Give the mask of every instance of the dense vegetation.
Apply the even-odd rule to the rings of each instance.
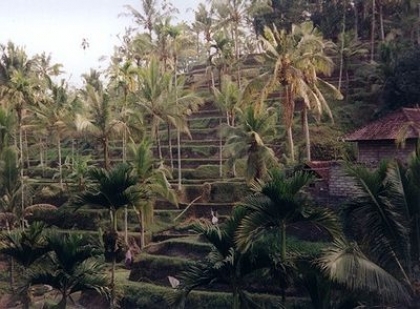
[[[141,0],[138,8],[127,6],[125,13],[133,17],[135,28],[128,28],[120,46],[116,46],[107,70],[83,73],[83,86],[77,90],[62,79],[62,65],[51,63],[51,57],[44,52],[31,56],[12,42],[2,42],[0,64],[0,221],[3,231],[0,248],[9,263],[9,288],[20,293],[23,307],[30,308],[32,285],[45,284],[60,292],[58,308],[65,308],[72,293],[93,290],[106,298],[110,306],[152,306],[153,301],[142,296],[155,294],[156,309],[166,305],[193,307],[205,301],[220,307],[247,308],[292,306],[288,298],[302,298],[301,305],[323,308],[405,304],[415,306],[419,291],[420,226],[419,222],[420,154],[415,153],[407,166],[392,162],[384,163],[375,170],[349,166],[349,172],[357,181],[357,197],[347,202],[340,213],[314,204],[306,190],[314,178],[294,166],[312,160],[352,159],[352,149],[339,139],[347,132],[393,109],[418,104],[420,56],[418,49],[420,33],[417,1],[279,1],[215,0],[197,5],[193,23],[174,23],[174,6],[167,2],[161,9],[157,0]],[[164,199],[174,204],[196,202],[208,202],[212,185],[205,180],[223,180],[220,190],[232,199],[237,195],[243,198],[222,222],[196,221],[185,229],[200,234],[209,248],[209,255],[191,263],[170,259],[174,269],[180,270],[175,290],[132,283],[126,285],[126,295],[118,289],[118,266],[130,246],[129,233],[140,232],[139,246],[144,249],[150,237],[156,202]],[[321,231],[318,239],[309,244],[289,232],[295,227]],[[204,180],[203,191],[191,197],[186,187],[191,178]],[[163,214],[161,222],[172,224],[185,213]],[[207,160],[198,168],[184,158],[188,155],[193,159],[202,154]],[[217,117],[194,118],[198,111],[212,113],[215,108]],[[187,145],[183,142],[187,139],[203,140],[206,144]],[[234,191],[236,182],[246,183],[247,189]],[[264,289],[277,297],[256,295]],[[111,269],[110,279],[105,276],[104,265]],[[193,292],[203,287],[209,292]]]

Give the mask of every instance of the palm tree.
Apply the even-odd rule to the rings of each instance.
[[[34,113],[34,118],[35,125],[43,130],[46,129],[56,139],[58,156],[59,182],[60,189],[63,190],[63,172],[62,167],[63,163],[61,142],[64,134],[69,131],[68,125],[70,116],[72,116],[70,108],[75,107],[76,98],[71,99],[69,95],[67,86],[63,79],[60,85],[50,84],[51,95],[50,102],[40,102],[31,109]]]
[[[360,166],[349,166],[349,174],[355,178],[358,194],[345,205],[344,211],[347,219],[347,223],[352,227],[354,218],[357,218],[357,224],[358,228],[355,231],[355,240],[362,240],[362,251],[366,253],[368,257],[380,266],[386,269],[393,270],[394,274],[410,285],[411,260],[410,251],[409,226],[408,222],[411,218],[407,216],[405,201],[401,199],[399,192],[395,190],[397,185],[394,178],[394,182],[390,182],[388,178],[389,166],[388,162],[381,162],[377,169],[371,170],[366,167]]]
[[[306,160],[311,162],[311,147],[308,120],[308,110],[313,110],[317,120],[323,115],[324,110],[333,122],[333,116],[325,96],[325,94],[331,94],[333,98],[341,100],[342,96],[340,92],[335,86],[319,77],[319,73],[327,77],[332,75],[334,64],[330,56],[327,55],[327,52],[332,50],[335,45],[330,41],[323,40],[322,33],[310,22],[305,22],[293,28],[293,34],[298,38],[300,47],[304,53],[301,57],[306,59],[300,65],[304,78],[304,82],[308,85],[308,89],[304,92],[301,95],[305,104],[302,109],[303,127],[303,131],[305,136],[306,146]]]
[[[91,240],[84,236],[75,234],[62,234],[55,231],[48,234],[46,238],[50,251],[45,262],[41,267],[33,269],[29,272],[29,277],[27,280],[29,285],[40,284],[45,284],[50,286],[61,294],[61,299],[56,307],[62,309],[66,308],[68,298],[74,293],[89,290],[93,290],[103,295],[108,296],[107,279],[103,272],[105,265],[97,260],[97,259],[102,252],[100,248],[90,244]]]
[[[217,15],[219,27],[225,27],[229,29],[229,34],[234,44],[234,57],[237,68],[236,73],[236,81],[239,87],[241,84],[240,58],[244,52],[240,45],[239,38],[245,33],[241,31],[245,26],[252,24],[251,19],[253,14],[267,12],[271,12],[271,7],[269,1],[258,1],[236,0],[229,1],[213,0],[212,5]]]
[[[34,61],[27,56],[23,48],[16,47],[13,43],[9,42],[7,47],[1,46],[2,52],[0,64],[0,102],[3,102],[6,107],[13,109],[16,113],[18,129],[18,141],[21,188],[22,188],[21,202],[22,212],[25,204],[23,190],[24,186],[23,149],[23,119],[25,106],[34,100],[34,90],[37,83],[35,83],[34,66]]]
[[[168,73],[164,73],[160,70],[159,63],[155,57],[152,58],[147,67],[139,68],[138,75],[139,73],[139,87],[138,91],[139,101],[136,103],[147,112],[151,117],[151,137],[156,140],[159,159],[162,160],[163,158],[161,146],[161,142],[159,128],[160,123],[165,120],[166,98],[166,91],[171,82],[172,74]]]
[[[229,159],[233,167],[233,173],[236,174],[235,169],[235,161],[241,158],[247,157],[246,166],[246,178],[248,182],[259,179],[263,179],[266,175],[267,168],[277,164],[277,160],[274,151],[266,143],[273,142],[273,138],[276,134],[275,125],[278,116],[273,112],[273,108],[263,108],[259,110],[249,105],[242,110],[238,109],[238,123],[237,127],[225,126],[221,128],[221,135],[226,137],[226,142],[224,148],[224,152],[228,154]]]
[[[397,162],[392,166],[388,174],[388,176],[396,192],[401,196],[404,207],[404,215],[410,227],[410,249],[413,262],[414,261],[418,261],[420,257],[420,148],[417,148],[410,157],[407,165]]]
[[[134,176],[137,182],[136,187],[136,194],[138,194],[138,203],[134,205],[135,208],[139,216],[139,220],[141,231],[141,248],[144,248],[145,244],[145,226],[152,220],[153,216],[154,204],[156,197],[162,197],[177,205],[177,200],[175,192],[171,187],[167,179],[170,175],[169,171],[160,163],[154,159],[151,149],[151,143],[145,139],[138,145],[132,147],[132,162],[134,170]]]
[[[363,294],[369,293],[369,302],[372,303],[373,296],[376,294],[376,300],[383,305],[395,304],[404,305],[409,305],[411,300],[411,296],[405,285],[389,272],[374,262],[362,252],[361,248],[354,242],[350,242],[342,239],[334,241],[333,245],[325,249],[322,255],[316,263],[323,273],[327,278],[352,292],[358,293],[360,301]]]
[[[113,133],[123,131],[124,123],[112,114],[112,104],[110,96],[97,76],[95,71],[88,75],[84,75],[86,82],[86,86],[82,93],[89,109],[88,110],[90,114],[88,117],[84,117],[85,129],[98,138],[102,146],[103,152],[104,166],[107,170],[110,168],[109,155],[109,141]]]
[[[193,230],[206,240],[211,246],[211,251],[205,259],[194,264],[190,264],[187,269],[179,274],[180,285],[176,288],[178,292],[169,296],[168,299],[171,305],[181,306],[185,301],[191,291],[195,289],[211,286],[213,284],[222,284],[227,285],[233,296],[232,308],[236,309],[243,308],[260,308],[251,299],[245,289],[248,279],[258,270],[270,267],[270,263],[268,246],[255,246],[254,250],[250,250],[243,252],[237,249],[235,242],[235,233],[242,219],[246,213],[244,208],[236,207],[233,211],[232,216],[219,225],[215,225],[208,221],[198,222],[193,225]]]
[[[280,96],[283,102],[283,120],[287,133],[291,162],[295,161],[294,145],[292,129],[293,123],[293,117],[295,110],[295,99],[302,98],[304,105],[303,112],[306,113],[308,109],[314,109],[318,117],[325,109],[328,115],[332,118],[331,112],[321,89],[326,89],[333,92],[336,98],[340,99],[341,95],[334,86],[324,81],[317,76],[319,72],[327,75],[332,72],[333,62],[325,53],[332,43],[323,41],[319,31],[313,26],[312,22],[305,22],[297,26],[293,25],[292,30],[289,34],[284,30],[278,31],[275,27],[272,29],[266,27],[264,31],[264,37],[260,38],[266,53],[266,62],[271,65],[272,70],[271,77],[267,77],[263,74],[259,79],[267,80],[262,92],[261,100],[265,100],[269,94],[280,87],[284,94],[280,92]],[[310,160],[310,147],[309,132],[307,124],[307,117],[304,113],[304,131],[306,138],[307,160]]]
[[[117,89],[121,87],[123,96],[121,109],[122,121],[124,126],[123,131],[123,142],[122,149],[123,163],[127,162],[126,161],[127,153],[127,146],[128,140],[130,136],[129,127],[129,117],[132,112],[129,106],[129,96],[135,92],[137,87],[137,82],[136,78],[137,74],[137,67],[130,61],[132,60],[128,60],[123,63],[115,68],[115,72],[112,74],[111,79]]]
[[[305,198],[304,193],[305,187],[312,181],[313,177],[308,172],[297,171],[288,176],[284,171],[277,169],[271,169],[269,172],[269,180],[264,183],[262,182],[256,184],[254,188],[256,193],[248,197],[242,202],[238,204],[246,209],[246,214],[237,230],[236,242],[241,250],[246,250],[251,247],[253,243],[274,229],[279,232],[280,242],[280,263],[287,263],[287,239],[286,235],[287,227],[292,226],[297,223],[304,222],[315,225],[329,233],[333,238],[337,238],[341,236],[341,227],[335,213],[327,208],[317,207],[311,207]],[[282,298],[285,299],[284,288]]]
[[[122,250],[121,245],[118,240],[117,225],[117,211],[123,209],[128,206],[134,206],[138,204],[138,199],[139,195],[135,192],[134,188],[137,182],[136,178],[132,174],[132,168],[126,164],[120,164],[109,170],[99,168],[95,168],[89,171],[89,175],[92,182],[84,192],[82,192],[75,197],[75,205],[78,207],[85,205],[97,206],[108,210],[110,217],[110,228],[104,232],[105,257],[109,257],[112,263],[111,276],[111,298],[110,303],[113,308],[115,300],[115,266],[117,259]]]
[[[148,32],[151,42],[152,38],[152,32],[154,28],[155,22],[160,18],[160,14],[156,7],[157,7],[158,1],[156,0],[142,0],[141,2],[143,13],[141,13],[130,5],[124,6],[128,9],[135,19],[136,23],[143,26]]]
[[[10,267],[10,280],[12,291],[14,291],[14,262],[16,262],[24,268],[26,275],[30,267],[50,250],[45,238],[44,231],[44,224],[40,223],[32,223],[28,229],[9,232],[1,235],[0,246],[0,252],[10,257],[12,261]],[[23,298],[23,308],[29,308],[30,298],[28,294],[28,286],[24,291],[22,296]]]
[[[242,101],[241,95],[241,91],[238,87],[236,83],[232,82],[230,77],[226,76],[222,76],[220,80],[220,90],[215,87],[213,89],[214,97],[214,101],[221,111],[225,113],[226,117],[226,124],[230,126],[235,126],[235,114],[236,110],[240,109]]]

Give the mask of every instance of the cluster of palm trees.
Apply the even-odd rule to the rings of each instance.
[[[338,97],[336,89],[318,77],[319,72],[327,76],[332,71],[333,63],[326,53],[331,49],[332,43],[325,40],[311,22],[295,26],[289,31],[267,28],[258,41],[250,27],[251,18],[270,9],[269,4],[244,1],[216,1],[208,5],[200,4],[196,11],[195,21],[190,28],[183,23],[173,25],[170,12],[157,10],[157,2],[144,0],[142,14],[131,7],[126,7],[137,23],[144,26],[147,31],[143,33],[128,29],[123,37],[122,46],[116,49],[105,75],[93,70],[83,75],[84,85],[81,89],[73,89],[63,80],[58,81],[62,72],[61,64],[51,64],[51,58],[44,53],[30,58],[23,49],[10,42],[1,46],[0,77],[0,97],[4,115],[4,149],[11,144],[16,152],[20,176],[14,194],[19,193],[21,212],[29,204],[29,167],[38,166],[43,176],[52,168],[57,170],[53,177],[58,178],[58,189],[62,192],[67,188],[70,174],[81,187],[87,169],[80,169],[80,162],[88,160],[109,170],[115,157],[120,157],[123,163],[127,161],[129,144],[141,142],[147,137],[154,143],[159,160],[169,166],[172,172],[177,171],[178,190],[182,186],[181,135],[190,136],[187,116],[194,112],[206,100],[213,101],[226,116],[226,121],[221,120],[220,141],[220,177],[224,174],[222,166],[226,157],[234,176],[236,159],[247,158],[247,180],[263,178],[267,167],[278,161],[270,144],[279,143],[277,117],[283,117],[289,146],[288,162],[296,162],[292,129],[295,101],[302,100],[304,107],[302,111],[306,141],[306,159],[311,160],[307,110],[313,110],[314,119],[318,119],[324,110],[332,117],[324,92],[331,90]],[[210,92],[201,91],[200,84],[187,85],[186,65],[200,60],[205,62],[210,73],[203,81],[209,85]],[[243,67],[249,53],[259,51],[257,71],[250,75]],[[274,91],[281,108],[266,101]],[[173,151],[173,129],[176,133],[177,152]],[[167,156],[163,150],[162,138],[167,140]],[[203,36],[204,42],[192,40]],[[190,36],[192,31],[198,36]]]
[[[307,261],[292,260],[287,253],[287,227],[298,221],[312,221],[326,229],[337,242],[316,261],[316,273],[306,274],[344,284],[348,281],[351,289],[392,287],[404,300],[413,277],[413,255],[418,256],[418,213],[403,197],[415,198],[415,178],[418,168],[388,167],[369,183],[358,169],[353,171],[360,181],[361,191],[369,193],[347,209],[355,217],[359,212],[377,209],[379,214],[360,223],[357,235],[375,235],[375,239],[355,239],[359,245],[346,242],[337,219],[329,210],[310,207],[299,196],[311,179],[306,173],[296,173],[289,177],[273,168],[281,163],[292,164],[301,159],[311,160],[310,124],[321,120],[323,113],[333,119],[328,101],[342,98],[340,92],[323,78],[332,74],[334,66],[331,56],[339,49],[330,41],[325,39],[311,21],[305,21],[284,29],[268,25],[259,36],[253,31],[252,18],[271,12],[271,6],[266,1],[216,0],[198,6],[191,27],[183,23],[173,24],[170,9],[159,10],[157,0],[142,0],[142,13],[128,5],[127,10],[145,31],[128,29],[111,59],[110,67],[102,73],[93,70],[83,75],[83,87],[76,90],[60,79],[62,67],[45,54],[28,57],[24,50],[10,42],[1,46],[0,71],[0,204],[4,211],[14,213],[24,232],[24,210],[31,202],[30,170],[37,166],[44,176],[52,167],[56,172],[58,192],[74,189],[79,192],[72,201],[78,206],[91,205],[108,209],[110,214],[110,229],[104,234],[114,270],[118,245],[115,235],[118,231],[117,214],[125,210],[125,243],[128,243],[127,208],[133,206],[139,218],[143,247],[145,227],[153,213],[153,200],[159,195],[176,202],[175,195],[166,179],[177,172],[177,190],[182,188],[181,138],[191,136],[187,119],[204,101],[213,101],[224,115],[220,120],[219,133],[220,177],[224,176],[225,158],[232,173],[236,175],[235,162],[245,158],[246,170],[245,176],[250,183],[260,183],[253,189],[257,192],[236,208],[231,218],[219,226],[207,224],[195,227],[215,246],[215,251],[207,263],[186,273],[181,286],[187,293],[198,285],[221,279],[229,284],[234,292],[234,307],[238,308],[250,298],[242,291],[244,279],[255,270],[268,269],[284,291],[290,282],[289,275]],[[305,151],[297,152],[294,136],[296,110],[301,111]],[[48,245],[51,265],[59,265],[61,257],[56,241],[48,236],[45,241]],[[188,69],[197,63],[205,63],[204,79],[192,83],[188,77]],[[271,251],[257,250],[268,237],[277,237],[279,246]],[[364,231],[378,215],[385,225],[370,233]],[[61,289],[64,303],[73,288],[67,285]],[[284,134],[287,146],[282,148],[282,158],[273,144],[282,144]],[[49,275],[38,273],[31,282],[40,283]],[[387,279],[375,286],[372,282],[374,276]],[[362,275],[351,267],[367,266]],[[70,266],[74,272],[79,271],[82,264]],[[246,64],[250,59],[255,62],[251,70]],[[404,249],[402,239],[413,246]],[[363,275],[369,276],[365,281],[356,281]],[[61,241],[77,242],[66,236]],[[392,187],[394,195],[384,194]],[[163,151],[166,138],[168,152]],[[14,242],[9,239],[5,249]],[[116,296],[111,292],[111,304]],[[174,139],[177,150],[173,151]]]
[[[226,287],[233,293],[232,308],[258,308],[248,291],[258,284],[263,285],[268,282],[277,288],[284,302],[286,298],[285,290],[292,286],[298,290],[305,288],[315,308],[339,308],[345,304],[355,306],[382,306],[395,304],[409,306],[417,303],[419,295],[418,285],[419,279],[419,248],[420,152],[416,151],[406,165],[398,162],[384,162],[374,170],[355,165],[348,165],[348,173],[356,180],[355,196],[343,204],[341,212],[313,204],[307,190],[309,185],[314,179],[310,173],[297,170],[288,173],[283,170],[271,169],[267,181],[254,183],[254,193],[243,200],[234,209],[232,215],[220,224],[202,221],[196,223],[194,229],[211,244],[212,251],[205,259],[196,264],[192,264],[179,275],[180,284],[176,288],[178,292],[168,296],[168,302],[182,309],[188,295],[194,289]],[[310,232],[313,225],[330,237],[324,238],[323,249],[304,251],[296,250],[293,244],[293,226]]]
[[[101,260],[103,249],[96,245],[97,242],[89,237],[72,233],[61,233],[56,230],[46,230],[44,224],[37,222],[24,230],[16,230],[10,233],[3,234],[0,243],[0,251],[12,259],[14,265],[10,269],[10,282],[13,295],[19,295],[24,308],[30,308],[31,300],[31,289],[41,286],[48,286],[59,293],[61,297],[56,308],[65,308],[71,294],[84,291],[93,290],[107,297],[109,296],[108,280],[104,270],[105,266]],[[19,270],[20,276],[15,281],[15,270]]]

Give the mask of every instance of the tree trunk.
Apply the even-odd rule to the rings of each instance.
[[[310,135],[308,121],[308,110],[306,106],[307,105],[303,106],[302,115],[302,120],[303,132],[305,137],[306,147],[306,158],[309,163],[311,160],[311,148]]]
[[[379,5],[379,15],[380,29],[381,41],[383,42],[385,39],[384,27],[383,20],[383,6],[381,2]]]
[[[25,205],[24,194],[24,171],[23,152],[23,148],[22,125],[20,121],[19,124],[19,139],[20,159],[20,171],[21,191],[21,216],[20,220],[21,224],[21,228],[23,229],[25,228],[24,223],[24,217],[23,217]]]
[[[64,291],[62,294],[62,298],[58,304],[57,303],[57,308],[60,309],[66,309],[67,297],[66,293]]]
[[[122,147],[123,163],[127,162],[126,161],[127,153],[127,99],[128,93],[127,86],[125,86],[124,89],[124,97],[123,116],[124,127],[123,134],[123,143]]]
[[[178,162],[177,167],[178,188],[179,191],[181,191],[182,187],[182,175],[181,150],[181,134],[179,129],[177,129],[177,158]]]
[[[57,133],[57,137],[58,139],[57,143],[58,155],[58,159],[59,177],[59,182],[60,188],[63,192],[63,181],[62,164],[62,160],[61,143],[60,135],[61,134]]]
[[[141,249],[144,249],[145,245],[145,223],[144,212],[142,211],[140,211],[139,215],[139,219],[141,227],[140,228],[141,234],[140,245]]]
[[[234,283],[233,286],[233,302],[232,309],[241,309],[241,304],[240,299],[239,288],[238,288],[236,283]]]
[[[280,251],[281,249],[280,255],[281,259],[281,263],[284,263],[286,259],[286,244],[287,246],[286,237],[286,224],[284,220],[281,221],[280,230],[280,236],[281,246]],[[286,299],[285,292],[285,287],[283,287],[281,292],[282,302],[284,304]]]
[[[40,156],[40,164],[42,172],[42,177],[46,177],[45,176],[44,169],[45,171],[44,164],[44,158],[43,153],[44,155],[43,148],[43,138],[41,137],[39,138],[40,154],[39,152]]]
[[[219,134],[219,177],[222,178],[223,178],[223,143],[222,136],[223,135]],[[219,126],[220,128],[222,124],[222,120],[220,117],[219,119]]]
[[[290,158],[293,164],[295,162],[295,158],[294,145],[292,128],[293,124],[294,106],[294,102],[292,98],[292,95],[291,90],[289,85],[286,85],[285,88],[286,94],[285,113],[285,124],[287,132],[288,142],[290,154]]]
[[[124,240],[126,245],[128,245],[128,210],[126,205],[124,208]]]
[[[371,61],[375,60],[374,59],[375,47],[375,19],[376,7],[376,3],[375,5],[376,0],[372,0],[372,8],[371,27],[371,43],[370,41],[371,47]]]
[[[15,292],[14,288],[15,286],[14,273],[15,263],[14,258],[10,256],[9,259],[9,268],[10,266],[9,273],[9,278],[10,288],[13,295]]]
[[[116,261],[116,257],[114,252],[112,259],[111,274],[111,282],[110,286],[111,290],[110,303],[110,307],[111,309],[115,308],[115,300],[116,296],[115,289],[115,275]]]
[[[161,162],[163,159],[162,150],[160,137],[159,134],[159,125],[157,125],[157,127],[155,129],[156,138],[158,151],[159,159]]]
[[[114,248],[113,249],[112,259],[111,274],[111,282],[110,286],[111,290],[110,303],[110,307],[111,309],[115,308],[115,278],[116,258],[116,252],[118,240],[118,235],[116,241]],[[110,213],[113,232],[117,233],[117,223],[116,212],[111,209]]]
[[[171,126],[169,122],[167,124],[168,143],[168,148],[170,161],[171,171],[174,169],[174,163],[172,151],[172,147],[171,132]]]
[[[341,90],[342,78],[343,73],[343,69],[344,61],[343,56],[345,41],[346,22],[346,9],[344,8],[343,18],[342,25],[342,33],[340,51],[340,62],[339,73],[338,90],[339,91]]]
[[[108,142],[108,138],[105,136],[102,137],[103,148],[104,164],[104,168],[107,170],[109,170],[110,165],[109,162],[109,156],[108,151],[109,147]]]

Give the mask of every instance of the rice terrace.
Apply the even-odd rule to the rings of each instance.
[[[179,21],[177,0],[138,0],[136,5],[125,4],[113,15],[130,19],[112,52],[102,60],[101,69],[91,69],[80,76],[80,83],[73,84],[64,73],[73,69],[54,62],[48,49],[32,54],[12,40],[0,41],[0,270],[0,308],[90,308],[206,309],[279,308],[420,308],[420,49],[420,1],[374,1],[211,0],[190,4],[191,21]],[[95,42],[85,37],[75,48],[87,53]]]

